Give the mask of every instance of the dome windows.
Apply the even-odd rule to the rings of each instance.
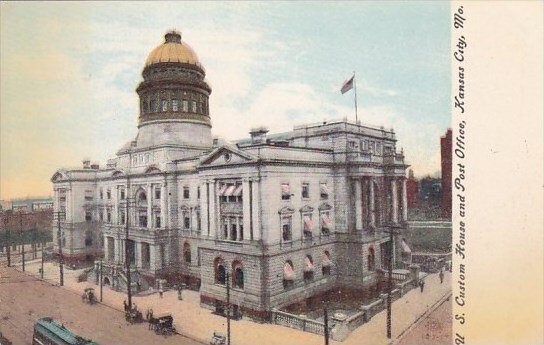
[[[166,112],[168,109],[168,101],[166,99],[162,99],[161,104],[161,110],[162,112]]]
[[[172,99],[172,111],[178,111],[179,107],[179,101],[176,99]]]

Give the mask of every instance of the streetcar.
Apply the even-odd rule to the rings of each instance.
[[[32,344],[35,345],[98,345],[97,343],[79,336],[75,334],[71,331],[51,318],[47,317],[37,319],[34,328],[33,339]]]

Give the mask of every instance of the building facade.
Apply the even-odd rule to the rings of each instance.
[[[54,209],[61,212],[61,244],[66,260],[89,260],[103,255],[107,266],[106,283],[126,289],[125,260],[130,260],[138,290],[155,284],[159,278],[183,281],[200,288],[201,304],[221,311],[226,297],[226,283],[231,284],[231,303],[258,318],[266,318],[271,308],[281,308],[340,287],[362,289],[377,285],[381,270],[393,259],[394,267],[402,267],[409,249],[404,238],[407,216],[406,167],[403,152],[397,152],[395,131],[365,126],[344,120],[297,126],[290,132],[270,136],[266,128],[252,129],[249,138],[232,143],[212,138],[209,105],[211,90],[205,79],[205,71],[194,52],[175,31],[165,35],[165,42],[150,53],[143,70],[143,80],[136,90],[141,101],[137,137],[123,146],[103,169],[86,161],[82,169],[59,169],[52,178],[54,193]],[[394,232],[393,244],[389,239],[389,230]]]

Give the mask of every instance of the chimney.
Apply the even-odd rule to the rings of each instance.
[[[252,144],[265,143],[266,141],[266,134],[267,134],[269,130],[265,127],[260,127],[258,128],[254,128],[249,132],[251,136],[251,140]]]
[[[90,164],[90,160],[89,159],[85,159],[82,161],[83,165],[83,169],[89,169],[91,168]]]

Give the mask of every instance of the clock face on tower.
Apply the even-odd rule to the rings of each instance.
[[[226,153],[225,152],[224,157],[225,162],[229,162],[231,159],[231,155],[230,153]]]

